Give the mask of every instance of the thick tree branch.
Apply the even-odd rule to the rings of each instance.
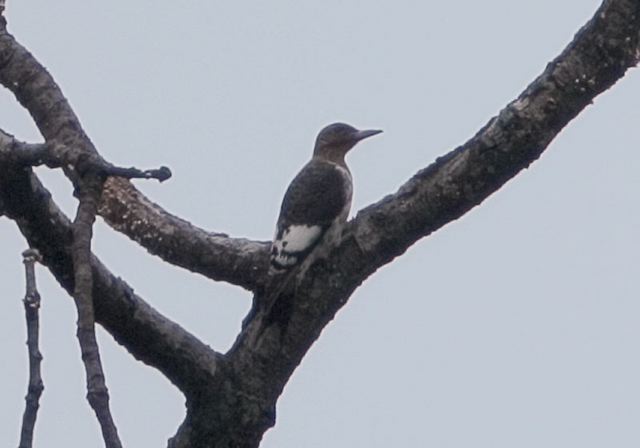
[[[30,144],[19,141],[13,136],[0,129],[0,157],[3,161],[13,163],[20,163],[29,166],[36,166],[44,164],[44,159],[47,157],[49,149],[47,144]]]
[[[470,140],[419,172],[395,193],[361,211],[348,231],[344,247],[350,256],[360,253],[362,262],[350,272],[357,271],[356,279],[361,282],[376,269],[402,253],[416,241],[458,218],[477,205],[538,158],[560,131],[601,93],[613,86],[631,67],[635,67],[640,56],[640,0],[606,0],[593,17],[576,35],[574,39],[560,55],[547,66],[543,73],[528,86],[522,94],[508,105]],[[348,250],[346,246],[355,244],[357,249]]]
[[[107,448],[118,448],[122,447],[109,406],[109,395],[104,375],[95,333],[95,320],[92,293],[93,289],[93,276],[91,262],[91,251],[92,229],[97,211],[97,206],[102,190],[103,180],[94,174],[82,179],[80,189],[78,193],[79,203],[76,217],[72,225],[72,232],[73,238],[71,247],[74,272],[74,297],[78,313],[77,336],[80,345],[82,361],[85,367],[87,388],[87,398],[97,417],[102,431],[104,441]]]
[[[172,215],[147,199],[127,180],[111,178],[107,182],[99,212],[107,223],[168,262],[201,274],[215,280],[225,281],[253,291],[257,286],[257,279],[261,277],[268,245],[243,239],[232,238],[220,233],[212,233],[199,229]],[[92,143],[83,131],[80,123],[60,89],[46,69],[5,30],[4,22],[0,22],[0,83],[13,92],[19,102],[29,111],[46,142],[61,145],[65,148],[81,148],[84,154],[99,157]],[[65,173],[75,182],[76,176],[73,170],[65,169]]]
[[[40,366],[43,358],[39,349],[39,319],[40,297],[36,286],[35,269],[35,263],[40,260],[40,255],[36,249],[28,249],[22,253],[25,266],[26,292],[24,303],[27,332],[27,343],[29,363],[29,378],[27,394],[25,398],[26,404],[23,416],[19,448],[31,448],[33,444],[33,436],[39,405],[39,400],[44,388]]]
[[[155,255],[170,263],[200,274],[214,280],[225,281],[249,290],[255,290],[266,273],[269,243],[252,241],[247,239],[230,237],[225,234],[208,232],[178,217],[172,215],[150,200],[128,182],[115,178],[111,178],[106,182],[100,214],[113,228],[125,234]]]

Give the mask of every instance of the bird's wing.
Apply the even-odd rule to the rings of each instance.
[[[285,193],[277,225],[276,233],[271,250],[271,265],[276,270],[285,270],[298,265],[318,243],[328,228],[344,215],[350,204],[351,183],[348,171],[334,164],[316,160],[311,160],[294,179]]]

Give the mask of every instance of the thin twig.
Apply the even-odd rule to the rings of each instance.
[[[82,184],[78,193],[79,203],[77,214],[72,226],[73,239],[72,250],[75,284],[74,297],[78,313],[77,334],[87,378],[87,398],[95,413],[101,427],[104,441],[107,448],[121,448],[121,443],[109,407],[109,396],[101,363],[99,351],[95,334],[95,322],[92,293],[93,285],[91,262],[91,250],[92,228],[97,211],[98,203],[104,181],[95,175],[87,178]]]
[[[107,176],[121,177],[128,179],[155,179],[162,182],[172,177],[171,170],[165,166],[155,169],[142,170],[134,167],[127,168],[116,166],[106,161],[98,155],[88,153],[81,148],[70,147],[53,142],[43,143],[28,143],[17,140],[14,136],[0,129],[0,159],[13,163],[28,166],[38,166],[45,165],[51,168],[59,168],[65,166],[72,166],[85,172],[89,171]]]
[[[170,178],[172,174],[169,168],[165,166],[161,166],[160,168],[156,169],[141,170],[133,167],[127,168],[112,166],[103,168],[106,175],[129,179],[157,179],[160,183]]]
[[[29,249],[23,252],[23,261],[25,265],[26,287],[26,293],[24,303],[27,331],[27,341],[29,364],[29,381],[27,394],[25,398],[26,404],[22,424],[19,448],[32,448],[33,434],[39,406],[39,400],[44,388],[40,368],[42,357],[39,348],[39,319],[40,297],[36,287],[35,270],[35,263],[40,260],[40,253],[35,249]]]

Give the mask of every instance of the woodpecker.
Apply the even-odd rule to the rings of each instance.
[[[320,246],[327,248],[337,244],[350,209],[352,196],[352,179],[351,174],[345,162],[345,155],[361,140],[379,134],[382,130],[360,130],[343,123],[334,123],[323,128],[317,136],[312,158],[295,177],[289,186],[283,199],[274,237],[271,247],[270,274],[280,274],[288,272],[297,267],[313,252],[318,254]]]

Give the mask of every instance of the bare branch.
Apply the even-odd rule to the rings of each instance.
[[[154,254],[171,263],[185,268],[215,280],[223,280],[251,290],[256,288],[258,279],[263,277],[267,264],[267,254],[269,243],[229,237],[225,234],[207,232],[169,213],[150,200],[122,178],[155,178],[162,182],[171,175],[167,167],[143,171],[136,168],[125,168],[115,167],[97,156],[81,156],[81,151],[54,144],[30,144],[16,140],[13,136],[0,129],[0,159],[8,163],[31,166],[46,165],[52,168],[58,168],[68,163],[81,165],[83,171],[91,170],[110,176],[119,176],[107,180],[99,211],[113,228],[127,235]]]
[[[197,386],[211,381],[218,369],[221,356],[177,324],[159,313],[137,295],[127,283],[114,275],[93,255],[91,261],[93,280],[93,296],[95,319],[121,344],[135,357],[160,371],[183,392],[197,390]],[[4,203],[6,215],[16,223],[31,247],[37,247],[43,258],[43,263],[70,294],[74,292],[74,275],[71,251],[72,237],[71,223],[51,198],[50,194],[29,169],[0,164],[0,202]]]
[[[109,178],[106,183],[100,210],[101,216],[115,229],[125,234],[155,255],[170,263],[200,274],[214,280],[225,281],[249,290],[255,290],[266,272],[269,243],[231,237],[226,234],[208,232],[168,212],[145,196],[128,182],[115,178]]]
[[[599,94],[610,87],[623,76],[628,68],[636,65],[640,54],[640,3],[636,0],[607,0],[588,23],[576,35],[574,40],[518,98],[511,103],[465,144],[439,159],[435,163],[419,172],[395,193],[361,211],[345,230],[341,244],[334,249],[329,259],[315,262],[293,289],[283,291],[271,313],[286,313],[286,325],[267,310],[259,310],[242,332],[228,356],[246,392],[268,412],[270,403],[274,403],[294,370],[322,330],[360,284],[377,269],[405,251],[418,240],[461,216],[497,190],[507,181],[539,157],[558,133]],[[268,420],[263,416],[254,422],[258,429]]]
[[[39,348],[39,319],[40,297],[36,287],[35,268],[35,263],[41,259],[38,251],[34,249],[28,249],[22,253],[25,266],[26,292],[24,303],[27,332],[27,343],[29,363],[29,378],[27,394],[25,398],[26,404],[23,416],[19,448],[31,448],[33,444],[33,436],[39,405],[39,400],[44,388],[40,367],[42,358]]]
[[[85,367],[87,382],[87,398],[99,421],[106,447],[111,448],[118,448],[122,447],[109,407],[109,395],[100,358],[99,350],[95,334],[93,300],[92,296],[93,286],[93,277],[91,263],[91,250],[92,228],[97,211],[97,205],[101,193],[103,181],[96,176],[91,176],[83,181],[78,195],[79,203],[76,217],[72,225],[73,242],[71,247],[74,270],[74,297],[78,313],[77,336],[80,345],[82,358]]]
[[[165,166],[161,166],[160,168],[156,169],[141,170],[133,167],[127,168],[113,166],[104,168],[107,175],[128,179],[155,179],[161,182],[163,182],[173,176],[169,168]]]
[[[462,146],[441,157],[430,166],[418,172],[395,193],[361,211],[348,231],[345,246],[355,244],[361,261],[352,271],[358,271],[357,278],[360,282],[378,268],[402,253],[416,241],[463,215],[484,200],[539,157],[560,131],[601,93],[613,86],[630,68],[636,66],[640,53],[640,2],[636,0],[606,0],[587,24],[575,35],[574,39],[555,60],[551,61],[542,74],[473,137]]]
[[[222,233],[211,233],[191,225],[169,213],[147,199],[129,182],[123,179],[112,178],[107,181],[99,211],[109,225],[128,236],[156,255],[168,262],[201,274],[214,280],[224,281],[252,290],[257,289],[259,279],[265,271],[268,244],[230,237]],[[0,25],[0,83],[13,92],[19,102],[28,110],[46,141],[61,145],[65,148],[82,148],[83,153],[97,155],[95,148],[83,131],[80,123],[60,89],[46,69]],[[66,174],[75,182],[76,173],[64,167]]]
[[[156,169],[141,170],[133,167],[127,168],[115,166],[106,161],[96,154],[88,154],[81,148],[69,148],[53,143],[30,144],[20,141],[0,128],[0,156],[5,162],[23,166],[36,166],[45,165],[51,168],[68,167],[66,168],[84,172],[90,171],[98,175],[119,177],[127,179],[155,179],[161,182],[169,179],[172,174],[169,168],[164,166]]]
[[[49,152],[49,147],[45,144],[30,144],[19,141],[13,136],[0,129],[0,156],[4,161],[23,164],[31,166],[36,166],[44,164]]]

